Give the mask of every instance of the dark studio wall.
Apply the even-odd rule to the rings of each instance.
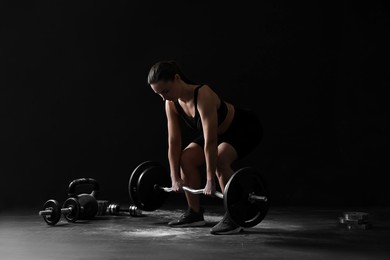
[[[265,133],[263,141],[255,151],[234,166],[252,165],[262,170],[271,192],[274,205],[389,205],[390,193],[387,188],[389,133],[389,109],[387,91],[389,84],[388,48],[389,8],[385,1],[345,2],[332,3],[311,1],[280,1],[229,3],[210,5],[210,1],[173,2],[159,1],[43,1],[26,4],[16,1],[1,1],[0,81],[1,145],[0,210],[39,205],[51,197],[62,202],[66,197],[68,183],[75,178],[92,177],[100,182],[102,198],[124,203],[128,202],[127,184],[130,172],[141,162],[150,159],[167,164],[166,121],[162,99],[154,94],[146,82],[149,67],[160,59],[175,59],[181,64],[185,73],[192,79],[212,85],[227,101],[254,109],[263,122]]]

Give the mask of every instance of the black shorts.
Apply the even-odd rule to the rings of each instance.
[[[229,128],[222,134],[218,136],[218,145],[224,142],[228,143],[234,147],[238,155],[237,159],[241,159],[251,152],[261,141],[263,136],[263,130],[261,122],[256,114],[252,111],[248,109],[243,108],[235,107],[235,112],[233,120]],[[203,134],[192,141],[192,142],[199,144],[203,149],[204,145],[204,138]]]

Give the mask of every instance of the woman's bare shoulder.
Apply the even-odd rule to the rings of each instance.
[[[172,113],[178,114],[178,112],[176,108],[176,106],[174,102],[175,101],[166,100],[165,103],[165,108],[167,113],[174,112]]]
[[[211,105],[218,105],[219,103],[219,97],[212,87],[211,88],[208,84],[204,84],[199,90],[198,95],[198,104]]]

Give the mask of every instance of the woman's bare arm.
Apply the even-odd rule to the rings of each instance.
[[[180,165],[179,167],[181,152],[181,132],[179,120],[177,111],[173,102],[171,101],[166,101],[165,106],[167,119],[168,135],[168,156],[170,167],[170,172],[172,181],[180,179]]]
[[[218,156],[217,141],[218,121],[217,112],[217,104],[218,100],[215,94],[211,90],[211,89],[206,86],[198,91],[198,105],[197,107],[202,121],[203,133],[205,142],[204,149],[205,158],[206,162],[207,180],[205,191],[205,195],[211,195],[215,190],[215,185],[214,180],[217,163]],[[214,185],[213,190],[208,190],[208,185]]]

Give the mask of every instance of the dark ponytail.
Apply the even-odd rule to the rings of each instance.
[[[181,69],[177,62],[173,60],[170,60],[166,61],[160,61],[154,64],[151,68],[148,75],[148,85],[156,83],[160,81],[173,81],[176,74],[178,74],[183,81],[188,84],[197,84],[186,77],[181,70]]]

